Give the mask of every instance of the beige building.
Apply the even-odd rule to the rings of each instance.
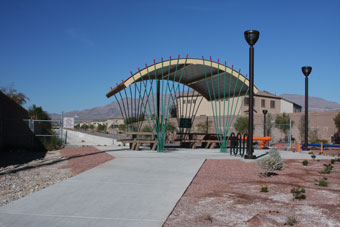
[[[183,117],[181,113],[195,112],[197,108],[197,116],[213,116],[213,112],[216,112],[218,115],[224,111],[226,115],[246,115],[249,108],[249,97],[241,96],[237,98],[231,98],[225,101],[225,105],[223,100],[210,102],[206,99],[199,95],[194,96],[188,96],[190,97],[181,96],[177,98],[177,105],[179,109],[180,117]],[[270,93],[266,91],[258,91],[258,93],[254,95],[254,108],[257,114],[261,114],[264,109],[268,110],[268,113],[274,114],[289,113],[294,113],[301,112],[302,107],[299,105],[283,98]]]

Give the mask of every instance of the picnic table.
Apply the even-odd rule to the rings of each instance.
[[[179,140],[182,144],[186,144],[188,145],[193,149],[197,148],[198,146],[210,149],[216,148],[219,143],[216,133],[204,133],[198,132],[180,133],[180,132],[176,134],[180,136],[180,138],[176,140]],[[186,136],[189,138],[181,138],[181,136]]]
[[[140,146],[144,144],[149,144],[149,145],[152,150],[156,150],[157,148],[157,140],[154,136],[152,132],[126,132],[125,134],[128,136],[132,137],[130,138],[117,140],[123,143],[125,146],[125,143],[129,143],[130,149],[133,150],[140,150]]]

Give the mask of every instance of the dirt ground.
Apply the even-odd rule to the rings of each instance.
[[[329,164],[331,160],[309,160],[309,166],[303,166],[302,160],[285,160],[281,171],[277,171],[278,176],[262,177],[258,174],[264,171],[255,163],[247,163],[240,160],[207,160],[163,226],[175,226],[280,226],[293,224],[294,218],[297,223],[293,226],[340,226],[340,162],[335,162],[331,174],[323,174],[319,172],[325,168],[324,164]],[[301,200],[294,199],[290,189],[300,184],[305,190],[306,200]],[[317,180],[327,177],[328,187],[319,186]],[[268,186],[270,192],[260,192],[262,184]]]

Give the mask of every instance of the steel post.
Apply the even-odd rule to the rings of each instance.
[[[249,51],[249,109],[248,130],[248,134],[249,134],[247,142],[247,154],[245,155],[245,159],[256,159],[256,155],[253,155],[254,151],[253,146],[253,123],[254,101],[254,47],[253,47],[257,41],[259,37],[259,32],[255,30],[249,30],[244,32],[245,38],[247,42],[250,46]]]
[[[303,150],[309,150],[308,147],[308,77],[311,72],[312,68],[313,67],[308,66],[304,66],[303,68],[302,66],[302,71],[305,77],[305,140],[305,144],[303,148]]]

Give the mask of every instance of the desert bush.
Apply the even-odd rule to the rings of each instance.
[[[323,178],[319,180],[315,179],[316,182],[319,182],[316,184],[323,187],[327,187],[328,185],[327,179],[328,178],[324,177]]]
[[[46,138],[42,139],[42,143],[43,145],[46,149],[46,150],[50,151],[57,150],[61,148],[62,148],[63,144],[62,139],[61,139],[58,137],[54,135],[53,136]]]
[[[203,218],[206,220],[211,222],[212,224],[213,220],[213,217],[208,213],[207,213],[203,215]]]
[[[278,148],[273,148],[269,151],[268,156],[258,160],[257,163],[260,167],[267,171],[272,171],[281,170],[283,167],[283,163],[280,155],[277,149]]]
[[[333,165],[329,164],[324,164],[324,168],[325,166],[324,170],[320,171],[321,174],[330,174],[332,169],[333,169]]]
[[[306,160],[305,160],[301,163],[305,166],[309,165],[308,164],[308,161]]]
[[[298,187],[294,187],[291,189],[291,193],[293,194],[294,199],[299,199],[297,200],[306,199],[305,190],[305,188],[300,185],[296,186]]]
[[[286,221],[287,225],[294,226],[296,223],[297,225],[297,219],[295,215],[291,215],[293,216],[288,216]]]
[[[262,185],[261,188],[261,190],[259,191],[264,192],[268,192],[269,190],[267,185]]]

